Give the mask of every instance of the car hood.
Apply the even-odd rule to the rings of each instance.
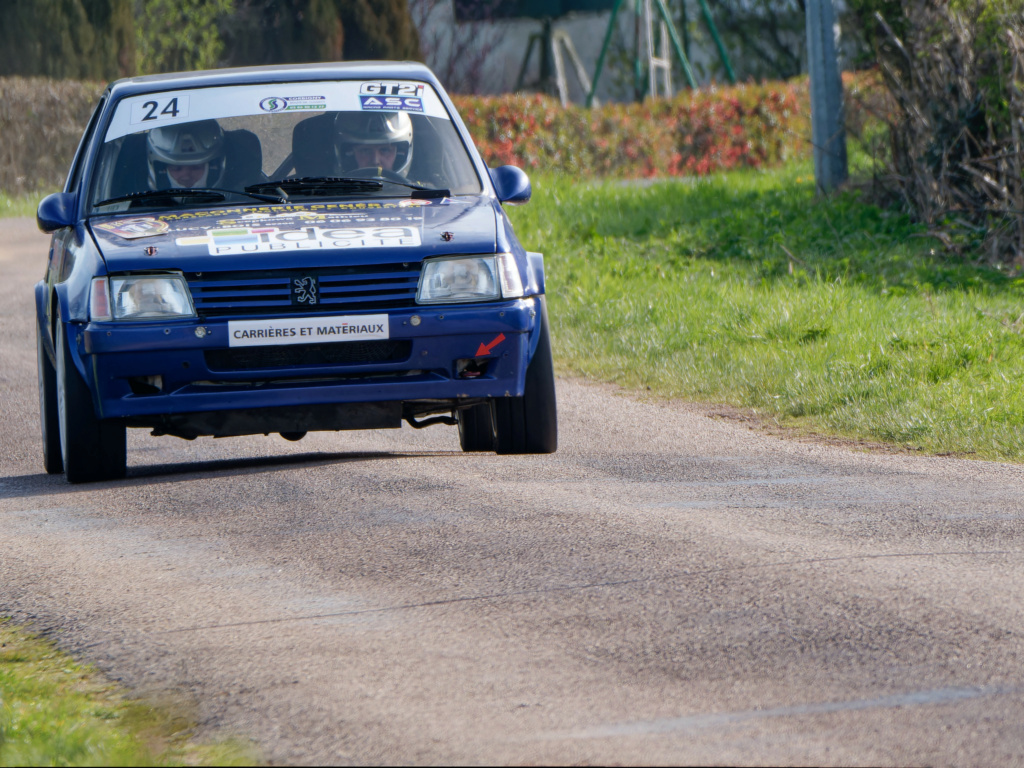
[[[187,272],[329,267],[348,263],[368,264],[416,261],[433,255],[496,252],[496,201],[480,195],[427,200],[397,199],[371,199],[336,202],[271,205],[94,217],[88,223],[110,273],[171,269]]]

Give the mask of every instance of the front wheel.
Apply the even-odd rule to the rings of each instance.
[[[496,398],[492,401],[496,436],[495,449],[498,454],[531,454],[554,453],[557,448],[557,417],[555,387],[548,318],[545,301],[543,297],[539,299],[540,337],[536,350],[527,370],[523,397]]]
[[[75,367],[62,321],[58,320],[56,345],[56,383],[61,452],[66,480],[71,483],[78,483],[123,478],[126,473],[126,428],[122,419],[97,419],[89,389]]]

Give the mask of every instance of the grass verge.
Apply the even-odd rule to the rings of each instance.
[[[746,407],[789,427],[896,444],[924,451],[1019,461],[1024,458],[1024,281],[931,251],[936,244],[901,214],[866,204],[855,190],[824,199],[815,196],[811,165],[796,164],[780,169],[642,186],[537,178],[531,205],[511,211],[518,235],[528,249],[545,252],[556,361],[562,370],[665,396]]]
[[[18,195],[12,196],[0,192],[0,218],[23,217],[34,217],[39,203],[45,195],[45,193],[40,193],[29,195]]]
[[[77,663],[47,642],[0,620],[0,766],[31,765],[111,765],[115,766],[160,765],[253,765],[255,752],[241,742],[227,741],[215,744],[196,744],[188,739],[194,725],[185,708],[172,704],[153,706],[130,700],[91,668]]]

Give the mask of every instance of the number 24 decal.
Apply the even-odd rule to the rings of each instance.
[[[142,120],[146,121],[159,119],[157,112],[159,105],[157,101],[148,101],[143,104],[143,110],[148,110]],[[177,117],[179,113],[178,102],[178,98],[172,98],[162,110],[160,110],[159,115],[164,116]]]
[[[135,103],[132,107],[131,122],[135,124],[150,122],[173,120],[180,120],[188,117],[189,98],[186,94],[162,99],[158,98]]]

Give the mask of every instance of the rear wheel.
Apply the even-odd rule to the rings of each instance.
[[[61,449],[57,393],[56,371],[45,350],[42,333],[37,324],[37,362],[40,420],[43,452],[43,464],[46,472],[50,474],[60,474],[63,470],[63,463]]]
[[[457,412],[458,427],[460,443],[463,451],[468,452],[491,451],[495,450],[495,435],[492,410],[490,402],[462,409]]]
[[[71,483],[123,478],[126,473],[126,429],[123,421],[115,419],[97,419],[94,409],[91,394],[75,367],[66,336],[63,322],[58,320],[56,345],[56,382],[61,451],[66,479]]]
[[[527,370],[523,397],[496,398],[493,402],[496,442],[495,448],[498,454],[527,454],[554,453],[557,448],[557,414],[554,377],[546,303],[542,297],[539,302],[540,310],[540,337],[537,348]]]

